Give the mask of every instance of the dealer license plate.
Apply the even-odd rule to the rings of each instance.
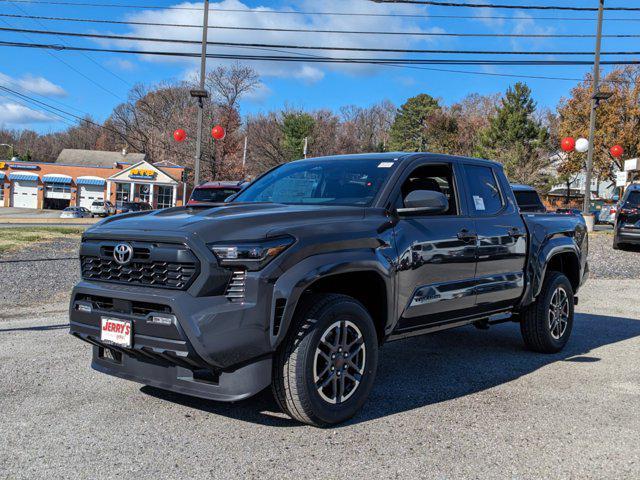
[[[101,341],[106,343],[124,347],[131,348],[132,344],[132,321],[108,317],[101,317]]]

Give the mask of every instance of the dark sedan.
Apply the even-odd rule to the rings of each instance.
[[[615,225],[613,249],[619,249],[630,244],[640,245],[640,184],[631,184],[626,190],[619,207]]]

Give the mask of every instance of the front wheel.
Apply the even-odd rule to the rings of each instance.
[[[360,302],[350,297],[336,294],[314,294],[305,296],[298,308],[289,333],[276,355],[273,374],[273,389],[275,398],[283,411],[301,422],[317,426],[326,426],[342,422],[353,416],[364,404],[372,388],[377,367],[378,343],[375,327],[370,315]]]
[[[563,273],[553,271],[547,274],[538,298],[522,312],[520,325],[522,334],[526,347],[531,350],[543,353],[556,353],[563,349],[570,337],[574,318],[574,293],[571,283]]]

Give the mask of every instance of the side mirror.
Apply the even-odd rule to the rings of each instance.
[[[416,190],[409,193],[404,200],[405,207],[396,209],[399,215],[424,214],[438,214],[445,213],[449,208],[448,198],[442,193],[429,190]]]

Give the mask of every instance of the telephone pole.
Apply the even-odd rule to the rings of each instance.
[[[205,88],[206,64],[208,29],[209,0],[204,0],[203,28],[200,79],[199,90],[191,90],[191,96],[198,99],[197,133],[195,162],[194,183],[194,187],[200,184],[200,165],[201,155],[202,133],[203,121],[204,99],[208,97],[208,93]]]
[[[603,15],[604,7],[604,0],[599,0],[596,43],[593,77],[593,92],[591,100],[589,143],[586,166],[585,189],[583,208],[583,212],[585,215],[589,213],[590,207],[591,183],[593,164],[594,146],[594,142],[596,122],[596,111],[601,97],[599,94],[600,70],[600,58],[602,38]]]

